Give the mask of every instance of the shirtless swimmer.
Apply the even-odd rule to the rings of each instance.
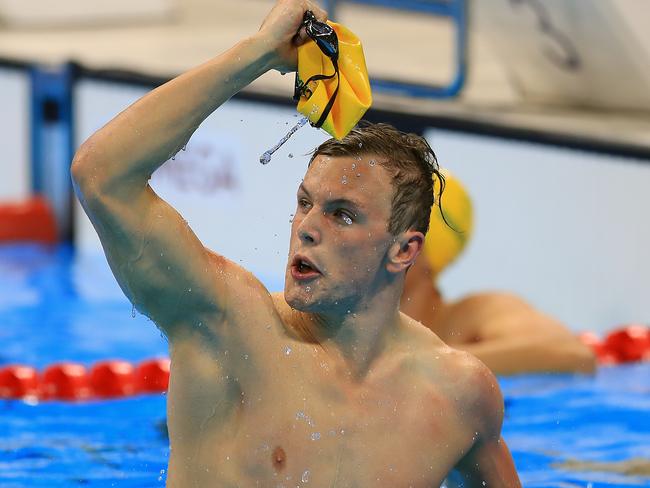
[[[382,488],[439,486],[452,470],[457,470],[466,487],[520,487],[509,450],[500,435],[504,404],[496,380],[487,368],[469,354],[450,349],[429,330],[398,311],[404,276],[420,251],[428,223],[432,194],[432,172],[438,170],[433,154],[424,141],[381,124],[356,130],[343,142],[329,141],[318,149],[298,191],[298,207],[292,225],[284,294],[271,295],[255,277],[224,257],[205,249],[177,212],[155,194],[147,183],[152,173],[185,144],[202,121],[239,90],[271,68],[287,72],[296,69],[296,46],[306,35],[294,36],[307,9],[324,21],[326,13],[307,0],[279,0],[256,34],[239,42],[228,51],[166,83],[140,99],[88,139],[76,153],[72,167],[76,191],[100,237],[111,268],[128,299],[162,329],[168,338],[172,365],[167,407],[171,450],[167,482],[169,487],[262,487],[293,486]]]

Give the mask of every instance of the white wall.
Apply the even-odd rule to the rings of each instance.
[[[30,133],[29,127],[31,110],[30,103],[30,81],[26,70],[22,70],[0,67],[0,147],[3,155],[0,161],[0,201],[20,200],[26,198],[31,194]]]
[[[298,120],[295,110],[256,103],[230,100],[207,119],[190,140],[187,148],[157,171],[152,180],[153,189],[180,212],[206,246],[242,264],[261,279],[272,289],[281,289],[288,250],[290,219],[295,207],[295,195],[308,160],[306,154],[330,136],[307,125],[298,131],[275,155],[266,167],[259,163],[260,155],[279,141]],[[75,91],[76,142],[81,142],[144,93],[144,89],[126,87],[118,84],[84,80]],[[95,233],[78,204],[75,212],[76,244],[82,255],[99,252],[99,243]]]
[[[452,298],[473,291],[496,289],[515,291],[540,308],[563,320],[573,329],[608,330],[621,323],[635,321],[650,322],[650,229],[648,213],[650,208],[650,164],[608,156],[439,130],[429,130],[427,137],[438,156],[441,165],[447,167],[464,182],[474,201],[475,215],[475,231],[466,251],[442,277],[442,289]]]

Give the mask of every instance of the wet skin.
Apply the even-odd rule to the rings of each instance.
[[[271,69],[287,72],[296,70],[297,46],[306,39],[299,27],[307,9],[323,22],[327,14],[308,0],[278,0],[255,35],[244,38],[230,49],[154,89],[101,128],[78,149],[71,168],[75,190],[101,241],[112,270],[125,295],[167,335],[172,362],[168,401],[168,427],[171,448],[168,487],[286,486],[385,487],[437,486],[453,465],[466,472],[467,486],[519,486],[510,456],[499,435],[504,405],[492,374],[471,356],[447,348],[434,334],[398,312],[404,272],[420,251],[423,235],[411,229],[391,237],[386,230],[391,198],[390,179],[380,166],[344,157],[314,162],[305,177],[302,201],[293,224],[285,294],[271,296],[259,281],[235,263],[206,249],[181,216],[147,184],[154,171],[185,145],[201,122],[244,87]],[[265,239],[252,231],[240,236],[222,228],[223,239]],[[352,196],[359,201],[350,225],[343,214]]]
[[[362,330],[373,323],[361,319],[382,299],[385,256],[392,242],[385,229],[390,207],[390,187],[384,169],[364,159],[319,157],[313,162],[298,192],[284,294],[269,295],[259,282],[233,264],[215,256],[215,269],[223,268],[238,285],[230,288],[228,316],[177,336],[171,341],[172,373],[168,402],[171,454],[168,486],[237,486],[298,486],[306,480],[312,486],[362,487],[437,486],[478,442],[494,450],[506,449],[499,436],[482,418],[486,415],[500,417],[503,410],[496,382],[484,366],[467,354],[450,349],[427,329],[400,313],[385,330]],[[294,259],[297,254],[308,259],[320,272],[298,272]],[[367,337],[376,337],[373,350],[363,350]]]

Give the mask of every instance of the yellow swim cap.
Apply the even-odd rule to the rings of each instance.
[[[461,252],[469,240],[473,227],[473,212],[471,200],[463,185],[447,170],[442,170],[445,180],[445,185],[441,201],[445,217],[453,229],[446,224],[441,216],[438,197],[441,182],[434,176],[434,192],[436,200],[431,210],[429,230],[426,237],[423,249],[423,254],[427,259],[434,273],[438,274],[450,264]]]
[[[336,139],[342,139],[358,122],[372,103],[371,90],[361,43],[357,36],[344,26],[328,21],[327,23],[334,31],[338,39],[338,60],[334,60],[323,52],[316,42],[310,40],[298,48],[298,67],[295,98],[298,102],[297,110],[309,119],[312,125],[317,126],[319,121],[322,123],[321,127]],[[330,101],[335,96],[329,111],[324,120],[320,120]],[[333,76],[337,68],[339,76]]]

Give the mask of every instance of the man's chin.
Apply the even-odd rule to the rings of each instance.
[[[304,295],[293,293],[290,291],[285,290],[284,294],[285,300],[290,307],[296,310],[303,312],[311,312],[313,304],[311,297],[305,297]]]
[[[322,302],[314,296],[312,292],[305,291],[304,287],[287,287],[284,291],[284,296],[285,300],[290,307],[301,312],[316,313],[322,311]]]

